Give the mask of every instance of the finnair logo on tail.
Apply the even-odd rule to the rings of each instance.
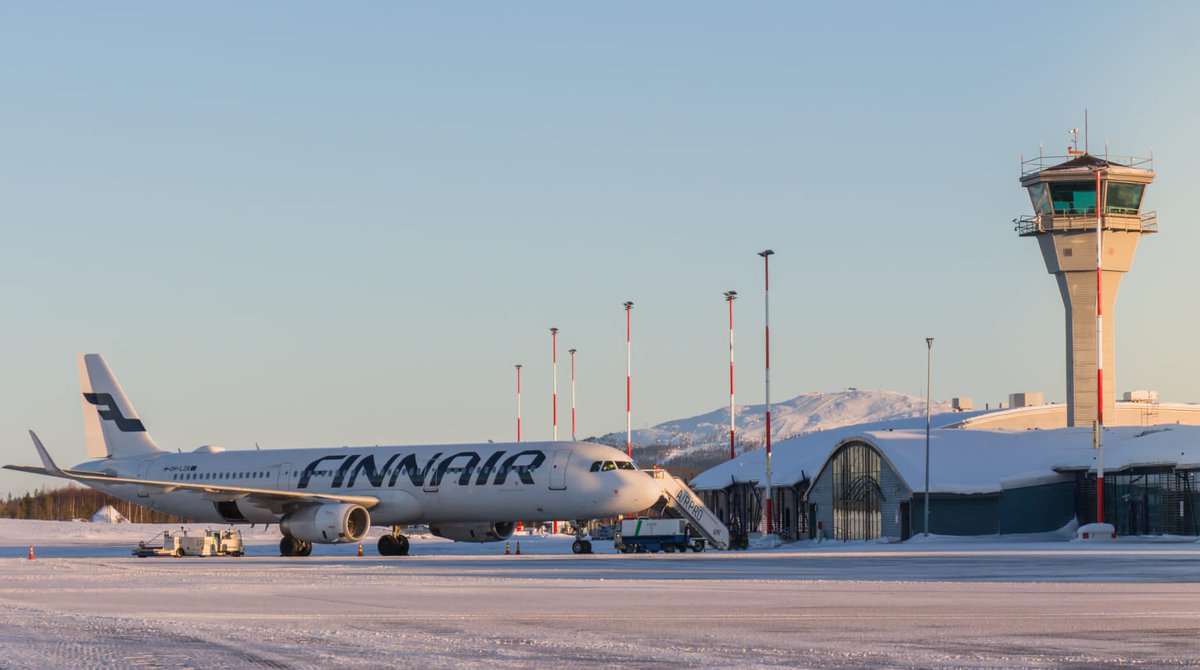
[[[143,423],[138,419],[131,419],[123,416],[112,395],[107,393],[84,393],[83,396],[86,401],[100,408],[98,412],[102,419],[114,421],[118,429],[123,432],[146,432]]]

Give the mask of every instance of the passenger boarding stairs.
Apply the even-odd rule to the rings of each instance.
[[[728,549],[730,536],[727,528],[712,511],[708,509],[694,491],[682,480],[662,469],[651,469],[642,471],[659,483],[663,494],[667,501],[667,507],[689,522],[696,533],[703,537],[709,546],[719,549]]]

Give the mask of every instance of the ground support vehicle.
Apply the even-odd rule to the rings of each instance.
[[[691,537],[691,528],[688,520],[673,518],[652,519],[643,517],[639,518],[621,520],[619,532],[614,539],[614,547],[624,553],[656,553],[660,551],[673,552],[685,552],[689,548],[696,553],[705,549],[705,540]]]
[[[178,531],[166,530],[148,541],[140,542],[137,548],[132,550],[133,555],[139,557],[171,556],[175,557],[192,556],[241,556],[245,553],[240,531],[233,529],[217,531],[207,530],[197,535],[190,535],[186,529]]]

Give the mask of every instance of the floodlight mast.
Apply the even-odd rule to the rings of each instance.
[[[924,517],[923,528],[925,537],[929,536],[930,502],[930,428],[931,394],[931,353],[934,337],[926,337],[925,341],[927,345],[927,381],[926,386],[927,396],[926,400],[925,455]]]
[[[516,441],[521,443],[521,370],[523,366],[520,363],[515,365],[517,381],[517,412],[516,435]]]
[[[576,441],[576,394],[575,355],[577,350],[574,348],[569,349],[571,374],[571,437],[572,441]]]
[[[765,489],[766,535],[773,534],[773,497],[771,475],[771,446],[772,442],[771,425],[770,376],[770,342],[769,319],[769,257],[774,254],[773,250],[768,249],[758,253],[764,260],[764,299],[765,347],[765,400],[766,408],[765,465],[766,485]]]
[[[557,336],[558,328],[552,326],[550,330],[552,337],[552,375],[553,379],[552,386],[552,419],[553,425],[552,440],[557,441],[557,341]]]
[[[627,300],[624,304],[627,320],[627,381],[626,388],[627,392],[626,396],[627,404],[627,440],[626,444],[627,452],[627,456],[631,457],[631,359],[631,311],[634,303]]]
[[[734,326],[733,303],[737,296],[736,290],[725,291],[724,295],[729,307],[729,381],[730,403],[730,460],[734,459],[736,455],[735,397],[734,372]]]
[[[1104,422],[1103,413],[1104,406],[1103,383],[1103,354],[1102,281],[1103,277],[1102,264],[1103,259],[1102,248],[1102,194],[1101,169],[1095,169],[1096,189],[1096,313],[1097,391],[1097,418],[1093,425],[1094,441],[1097,457],[1097,482],[1096,487],[1097,509],[1097,523],[1104,523],[1104,472],[1102,434]]]

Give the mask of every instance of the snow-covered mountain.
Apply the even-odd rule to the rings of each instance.
[[[806,393],[791,399],[772,404],[772,442],[803,434],[849,425],[924,415],[926,399],[895,392],[851,389],[832,393]],[[633,430],[632,440],[636,444],[647,446],[701,447],[729,444],[729,409],[724,407],[701,415],[665,422],[649,428]],[[738,442],[760,442],[764,441],[765,405],[737,405],[735,409]],[[950,403],[934,402],[931,408],[934,414],[950,411]],[[602,437],[603,441],[624,443],[624,433],[611,433]]]

